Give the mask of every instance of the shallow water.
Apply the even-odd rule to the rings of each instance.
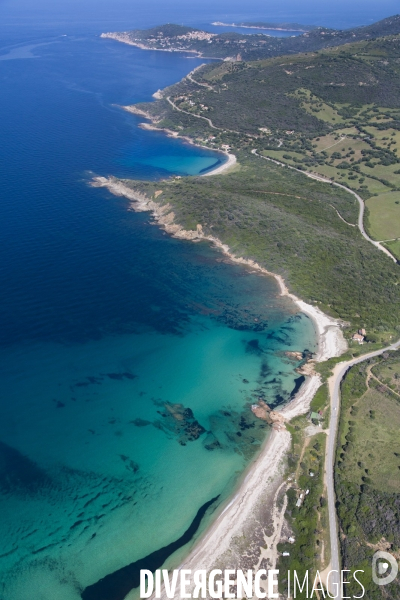
[[[196,534],[209,523],[214,509],[224,500],[268,433],[262,422],[254,420],[249,406],[260,396],[272,405],[287,401],[299,382],[296,366],[283,355],[286,350],[315,350],[315,333],[311,321],[278,296],[276,282],[226,262],[221,254],[207,245],[173,240],[151,223],[151,216],[127,211],[127,201],[86,185],[92,174],[155,179],[173,174],[196,174],[218,163],[220,155],[136,127],[140,120],[115,106],[149,99],[154,91],[177,80],[202,61],[162,52],[147,53],[109,40],[88,37],[61,37],[33,42],[21,54],[32,53],[36,59],[3,60],[0,64],[2,126],[0,157],[1,312],[0,329],[1,400],[0,405],[0,566],[3,600],[25,600],[29,597],[52,600],[77,600],[86,586],[178,539],[189,527],[201,507],[217,496]]]

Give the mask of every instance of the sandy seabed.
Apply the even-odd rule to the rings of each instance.
[[[291,444],[291,434],[283,427],[272,430],[259,455],[243,475],[234,495],[222,509],[219,515],[197,543],[179,568],[195,570],[202,569],[226,568],[227,563],[235,563],[234,555],[240,555],[240,545],[237,540],[241,539],[246,531],[259,525],[258,521],[263,505],[268,505],[272,532],[259,557],[254,554],[252,564],[246,568],[259,568],[262,561],[271,568],[275,568],[278,555],[276,546],[280,539],[284,523],[285,499],[281,508],[276,507],[279,492],[285,485],[284,479],[285,459]],[[95,177],[90,185],[97,187],[106,187],[113,195],[124,196],[130,200],[132,211],[151,211],[155,220],[169,233],[177,238],[191,240],[207,240],[222,251],[232,261],[243,265],[276,279],[282,296],[287,296],[297,305],[299,309],[313,320],[318,336],[318,350],[315,361],[320,362],[340,355],[348,348],[339,322],[323,313],[320,309],[306,303],[290,293],[282,277],[266,270],[254,261],[233,255],[228,247],[217,238],[205,235],[200,223],[194,231],[187,231],[175,222],[175,216],[169,203],[163,206],[132,189],[123,182],[115,178]],[[279,411],[287,421],[308,411],[311,401],[321,384],[320,376],[311,369],[310,374],[293,400]],[[207,175],[217,174],[221,172],[219,168]],[[264,543],[266,539],[264,531],[263,538]]]

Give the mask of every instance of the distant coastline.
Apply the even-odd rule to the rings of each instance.
[[[213,58],[211,57],[205,57],[199,52],[195,50],[186,49],[164,48],[157,48],[147,45],[142,42],[136,41],[132,41],[127,34],[123,33],[105,32],[106,33],[101,33],[100,37],[110,39],[133,46],[137,47],[144,50],[151,50],[165,52],[184,52],[193,54],[194,57],[207,58]]]
[[[261,503],[267,509],[274,524],[274,532],[267,545],[262,551],[262,557],[275,569],[278,558],[277,544],[280,539],[284,520],[285,501],[282,506],[278,503],[278,497],[285,492],[288,484],[285,478],[285,461],[291,445],[291,436],[284,423],[308,411],[313,397],[322,383],[321,377],[313,368],[315,364],[343,354],[347,347],[339,321],[328,316],[320,310],[290,293],[282,277],[269,271],[253,260],[234,255],[228,246],[218,238],[204,233],[202,225],[198,223],[196,229],[186,230],[176,220],[172,205],[168,203],[163,205],[157,200],[159,192],[150,197],[129,185],[129,181],[111,177],[94,177],[90,184],[94,187],[105,188],[114,195],[126,197],[130,203],[130,209],[139,212],[150,212],[158,225],[175,238],[191,241],[208,241],[230,260],[261,274],[275,278],[279,287],[279,295],[289,297],[302,313],[306,314],[314,323],[318,342],[318,351],[314,359],[307,366],[306,379],[299,391],[288,405],[277,410],[279,421],[274,425],[257,458],[246,470],[241,477],[234,494],[220,510],[219,515],[196,542],[180,567],[209,570],[224,563],[229,553],[244,530],[250,527],[253,537],[257,536],[257,521]],[[191,138],[158,126],[158,118],[137,106],[123,106],[124,110],[148,119],[153,123],[140,124],[143,128],[163,131],[169,136],[184,139],[190,143],[198,145]],[[233,153],[227,162],[206,175],[218,174],[237,162]],[[157,91],[157,98],[162,97],[162,91]],[[129,40],[130,45],[140,45]],[[113,37],[110,33],[101,37]]]
[[[192,49],[180,48],[175,48],[171,47],[167,48],[159,48],[149,45],[147,45],[141,41],[134,41],[129,37],[127,33],[123,32],[106,32],[100,34],[100,38],[110,39],[133,46],[137,47],[143,50],[148,50],[173,53],[173,52],[177,52],[189,54],[192,56],[187,56],[188,59],[195,58],[204,58],[208,60],[224,60],[223,58],[219,57],[205,55],[200,51]]]
[[[130,202],[130,209],[139,212],[150,212],[158,225],[175,238],[191,241],[208,241],[230,260],[276,280],[279,288],[279,295],[289,297],[314,323],[318,340],[318,351],[314,361],[309,362],[306,380],[296,395],[287,405],[276,411],[277,420],[256,459],[248,467],[239,479],[234,496],[218,509],[219,514],[194,545],[179,567],[194,570],[203,569],[210,570],[224,564],[245,529],[250,528],[256,538],[259,512],[261,504],[268,510],[274,525],[274,530],[267,545],[262,549],[262,558],[270,562],[272,568],[276,568],[278,557],[277,544],[281,536],[286,506],[285,500],[281,508],[278,504],[278,497],[289,487],[285,477],[285,461],[291,446],[291,436],[284,423],[308,411],[313,397],[322,384],[321,376],[313,370],[313,364],[337,357],[344,353],[347,347],[339,322],[315,307],[306,303],[290,293],[282,277],[269,271],[254,261],[234,255],[228,246],[216,237],[204,234],[202,225],[198,224],[196,230],[187,231],[175,221],[175,215],[170,204],[160,205],[156,200],[126,185],[130,182],[112,177],[94,177],[90,183],[92,187],[107,188],[113,195],[126,197]],[[251,568],[257,569],[258,558]],[[160,596],[166,600],[165,589]]]
[[[270,24],[266,23],[262,24],[229,23],[226,23],[217,21],[210,24],[214,26],[227,27],[237,27],[249,29],[280,31],[307,32],[316,27],[312,26],[305,26],[299,25],[297,28],[296,24],[285,26],[285,24]]]

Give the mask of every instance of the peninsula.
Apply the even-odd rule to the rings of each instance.
[[[236,27],[252,29],[267,30],[283,31],[296,32],[308,32],[318,27],[316,26],[303,25],[298,23],[285,23],[263,22],[253,22],[227,23],[217,21],[212,23],[213,26]]]
[[[172,24],[161,25],[147,30],[131,30],[120,32],[109,32],[101,34],[101,38],[111,38],[143,49],[174,52],[184,52],[207,58],[216,58],[231,61],[251,61],[264,59],[269,57],[316,51],[327,48],[358,41],[367,40],[387,35],[392,35],[400,33],[400,16],[396,15],[371,25],[344,30],[338,30],[321,27],[311,28],[300,35],[282,38],[269,36],[261,33],[245,35],[233,32],[218,34],[180,25]]]
[[[304,370],[307,379],[293,403],[279,412],[272,436],[231,503],[185,562],[187,568],[281,568],[283,572],[296,569],[299,574],[319,570],[323,577],[330,568],[370,569],[363,582],[371,599],[383,597],[370,578],[371,556],[378,546],[397,553],[399,529],[391,530],[379,519],[370,527],[367,516],[384,512],[398,519],[400,500],[397,478],[385,479],[378,474],[399,467],[400,447],[385,454],[380,438],[375,438],[375,449],[368,453],[361,441],[379,431],[382,437],[395,435],[393,427],[385,423],[384,413],[372,407],[376,398],[385,404],[396,422],[400,417],[397,399],[398,339],[400,332],[400,16],[342,33],[316,28],[303,35],[261,45],[262,36],[247,36],[240,55],[228,53],[216,33],[206,40],[193,30],[155,28],[147,39],[136,32],[103,35],[152,49],[204,52],[206,43],[218,57],[235,59],[202,66],[180,82],[157,93],[157,101],[126,108],[152,122],[152,127],[190,138],[195,143],[235,155],[238,162],[213,177],[172,178],[159,182],[98,178],[92,183],[129,198],[131,209],[152,211],[156,221],[175,237],[213,242],[231,259],[278,278],[281,294],[288,294],[315,321],[320,337],[320,351]],[[339,385],[343,378],[343,411],[339,418]],[[388,590],[395,599],[398,585]],[[353,521],[348,519],[347,506],[351,506]],[[366,398],[368,412],[359,399]],[[335,521],[338,506],[339,530]],[[363,514],[356,512],[361,502]]]

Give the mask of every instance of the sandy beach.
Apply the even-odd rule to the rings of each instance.
[[[253,554],[246,546],[246,553],[250,556],[247,568],[258,568],[261,562],[271,568],[275,567],[277,556],[276,546],[281,537],[284,509],[279,512],[277,505],[277,490],[284,492],[286,485],[283,479],[285,457],[290,447],[291,436],[285,427],[272,430],[258,457],[248,468],[238,485],[235,495],[222,510],[214,522],[195,546],[180,568],[193,569],[234,568],[241,559],[241,569],[243,566],[241,541],[246,531],[249,538],[258,539],[259,543],[254,548]],[[190,240],[207,240],[222,251],[231,261],[241,264],[276,279],[281,296],[287,296],[306,314],[313,320],[318,337],[318,351],[314,360],[318,363],[340,355],[348,348],[339,322],[323,313],[320,309],[306,303],[290,293],[282,277],[270,272],[255,262],[232,254],[228,246],[215,237],[204,234],[201,224],[198,224],[196,230],[187,231],[175,222],[172,207],[168,204],[162,206],[153,200],[129,188],[125,183],[114,178],[95,177],[91,184],[95,187],[105,187],[112,193],[119,196],[124,196],[130,200],[132,211],[151,211],[155,221],[174,237]],[[294,399],[279,412],[287,421],[308,411],[312,399],[321,384],[320,376],[313,371],[311,363],[310,373]],[[266,536],[265,527],[260,525],[262,521],[268,524],[270,535]],[[260,549],[267,539],[272,540],[260,554]]]
[[[179,135],[179,132],[173,131],[167,128],[161,128],[156,126],[157,121],[147,112],[140,109],[133,105],[131,106],[121,106],[124,110],[133,114],[144,117],[152,121],[152,123],[140,123],[138,126],[144,129],[162,132],[166,134],[167,136],[182,139],[193,145],[203,148],[210,149],[206,146],[196,143],[189,137]],[[235,155],[219,149],[212,149],[213,150],[227,156],[227,161],[218,167],[202,175],[203,177],[207,176],[216,175],[224,172],[228,169],[236,164],[237,160]],[[159,94],[159,91],[152,95]]]
[[[211,176],[223,173],[224,172],[236,164],[237,160],[235,155],[225,152],[227,153],[225,153],[228,158],[228,160],[220,166],[213,170],[202,175],[204,177]]]

